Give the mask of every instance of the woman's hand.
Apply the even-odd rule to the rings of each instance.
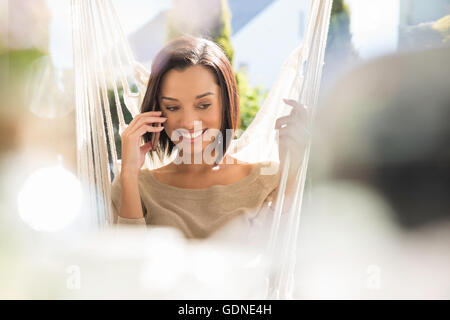
[[[144,163],[146,153],[154,147],[150,141],[149,141],[141,146],[141,137],[148,132],[155,132],[156,134],[154,141],[155,147],[159,138],[159,133],[165,128],[160,124],[167,120],[167,118],[161,116],[161,111],[151,111],[149,112],[141,113],[135,117],[121,135],[122,143],[122,153],[121,174],[124,175],[136,176],[137,177],[140,170]],[[153,123],[157,123],[159,126],[152,126]]]
[[[275,129],[279,130],[279,153],[281,168],[284,166],[287,154],[287,150],[290,150],[290,171],[300,168],[307,145],[310,138],[310,132],[308,128],[310,122],[311,110],[302,105],[298,104],[297,101],[288,99],[283,99],[285,103],[293,107],[290,115],[279,118],[276,122]]]

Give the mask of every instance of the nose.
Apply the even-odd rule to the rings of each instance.
[[[183,129],[187,130],[192,133],[201,128],[203,124],[202,123],[201,119],[199,119],[195,113],[191,112],[185,112],[179,124],[179,128],[176,129]]]

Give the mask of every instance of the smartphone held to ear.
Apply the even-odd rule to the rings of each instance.
[[[160,132],[153,132],[152,135],[151,141],[152,149],[154,149],[155,148],[157,143],[159,139]],[[157,128],[162,127],[162,124],[160,123],[156,123],[155,127]]]

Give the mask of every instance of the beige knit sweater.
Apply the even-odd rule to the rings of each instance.
[[[144,217],[140,219],[127,219],[119,216],[121,185],[119,174],[112,183],[112,204],[114,219],[114,224],[130,224],[144,226],[161,226],[174,227],[182,231],[186,238],[204,238],[208,237],[230,222],[241,224],[246,228],[251,228],[255,225],[260,225],[266,222],[268,214],[273,211],[270,206],[280,179],[280,172],[278,163],[255,163],[249,175],[234,183],[226,185],[216,185],[202,189],[195,189],[181,188],[163,183],[155,178],[151,170],[144,169],[139,172],[139,189],[144,212]],[[276,170],[272,170],[272,174],[268,174],[270,165]]]

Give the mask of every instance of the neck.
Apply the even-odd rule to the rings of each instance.
[[[207,173],[218,170],[223,167],[223,164],[230,163],[231,158],[227,155],[222,159],[221,164],[214,163],[208,163],[202,158],[200,154],[195,157],[193,153],[183,156],[183,152],[181,150],[177,155],[176,160],[171,163],[176,171],[180,173],[189,174],[198,174]],[[213,151],[212,158],[216,159],[215,151],[214,153]],[[194,162],[195,158],[198,160]]]

